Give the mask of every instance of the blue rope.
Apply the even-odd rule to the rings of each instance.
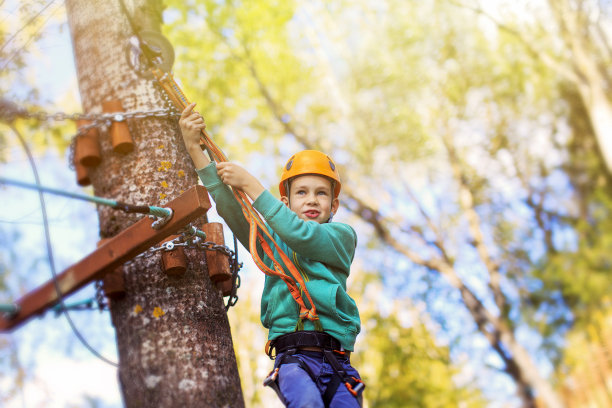
[[[128,212],[132,212],[148,214],[163,218],[172,215],[172,211],[169,209],[153,206],[137,206],[123,203],[113,200],[95,196],[91,196],[40,185],[28,183],[21,181],[0,177],[0,183],[30,189],[76,199],[92,202],[99,204],[108,206]]]
[[[89,298],[72,303],[68,304],[66,303],[62,306],[61,304],[57,304],[49,309],[54,312],[56,315],[60,315],[64,310],[87,310],[92,309],[94,304],[96,300],[93,298]]]
[[[19,309],[19,307],[15,304],[0,304],[0,313],[5,313],[9,315],[14,315],[18,313]]]
[[[169,209],[153,206],[149,206],[149,214],[159,217],[163,218],[168,216],[172,214],[172,213]]]

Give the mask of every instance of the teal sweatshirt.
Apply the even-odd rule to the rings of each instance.
[[[346,283],[354,256],[357,239],[355,231],[349,225],[337,222],[321,224],[314,221],[304,221],[268,191],[264,191],[253,203],[254,208],[263,216],[274,240],[293,262],[302,275],[303,279],[316,307],[324,331],[336,338],[346,350],[353,351],[356,336],[360,331],[360,317],[355,301],[347,294]],[[261,302],[261,319],[263,326],[269,329],[268,339],[272,340],[281,335],[294,331],[298,320],[299,308],[283,281],[278,277],[265,275],[265,282]],[[215,162],[213,162],[204,168],[197,171],[200,178],[216,203],[217,212],[226,222],[241,243],[249,250],[249,225],[242,212],[240,205],[227,185],[223,184],[217,174]],[[272,268],[273,262],[259,249],[259,255],[265,264]],[[305,320],[304,330],[315,330],[312,322]],[[276,248],[270,243],[276,259],[280,261]],[[308,299],[303,295],[305,305],[309,306]]]

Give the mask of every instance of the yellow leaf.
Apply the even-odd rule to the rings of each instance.
[[[153,316],[156,318],[158,318],[164,315],[166,313],[160,308],[162,307],[155,307],[153,312]]]

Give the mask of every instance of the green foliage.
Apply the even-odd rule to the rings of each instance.
[[[473,407],[485,407],[485,402],[479,392],[472,388],[458,386],[455,382],[459,369],[452,364],[448,347],[437,346],[433,336],[422,323],[415,323],[410,327],[403,326],[396,316],[412,312],[408,310],[399,310],[395,309],[388,316],[364,314],[364,322],[366,322],[367,338],[354,360],[357,367],[363,367],[364,379],[368,386],[366,395],[371,407],[454,407],[458,406]]]
[[[578,130],[579,119],[589,116],[565,92],[556,67],[569,51],[537,23],[550,16],[545,10],[533,20],[518,13],[498,13],[491,19],[460,2],[438,1],[409,2],[390,0],[375,3],[363,1],[278,2],[168,2],[171,10],[179,10],[181,15],[167,26],[168,35],[177,46],[177,76],[186,82],[187,93],[197,100],[219,144],[229,150],[229,157],[243,158],[248,151],[261,151],[269,155],[284,150],[288,133],[304,144],[339,155],[345,187],[378,212],[374,218],[382,223],[396,244],[395,250],[385,250],[375,232],[381,228],[358,224],[366,259],[380,268],[382,278],[395,283],[416,279],[393,271],[400,251],[413,251],[426,260],[438,258],[441,252],[485,304],[510,327],[536,328],[558,351],[562,335],[575,316],[586,315],[609,288],[609,182],[601,180],[602,167],[584,128]],[[483,259],[466,216],[467,210],[474,210],[490,260]],[[494,273],[500,274],[503,305],[499,308],[488,285]],[[421,277],[429,284],[417,286],[428,293],[447,293],[444,281]],[[380,341],[373,349],[394,349],[379,338],[383,334],[372,328],[367,341]],[[468,189],[471,209],[461,204],[458,186]],[[367,211],[351,205],[355,219],[367,219]],[[409,285],[401,293],[415,297],[423,294]],[[375,320],[385,327],[398,323],[379,316]],[[409,338],[420,331],[414,328],[400,332]],[[426,268],[403,268],[421,276]],[[531,49],[541,50],[548,58],[540,58]],[[442,365],[445,353],[434,355]],[[566,128],[573,129],[574,136],[568,138]],[[468,336],[468,329],[457,335]]]
[[[559,388],[565,397],[567,406],[606,406],[609,399],[609,386],[612,364],[609,357],[609,351],[612,344],[612,311],[609,297],[604,297],[600,309],[592,314],[589,323],[572,329],[567,336],[568,345],[563,352],[562,358],[555,373]]]
[[[222,146],[232,144],[226,139],[228,130],[236,121],[240,126],[249,125],[253,132],[248,139],[241,141],[240,149],[233,149],[233,157],[240,157],[243,151],[259,150],[263,138],[279,138],[283,133],[260,95],[261,90],[252,73],[260,74],[260,79],[279,100],[295,103],[307,83],[308,74],[295,56],[289,44],[290,35],[286,28],[293,15],[293,2],[268,0],[256,2],[224,1],[200,1],[193,4],[180,1],[167,1],[168,6],[172,9],[172,20],[163,28],[176,48],[177,57],[180,61],[176,68],[176,77],[183,80],[184,90],[190,99],[198,102],[198,108],[205,118],[218,144]]]
[[[592,317],[612,290],[612,217],[612,179],[607,175],[597,149],[592,129],[586,118],[587,114],[582,103],[571,86],[561,84],[561,94],[565,100],[571,133],[568,145],[569,158],[564,166],[574,192],[572,200],[577,208],[575,212],[576,216],[559,223],[558,229],[566,228],[571,238],[559,246],[547,257],[542,259],[536,272],[544,284],[542,289],[533,293],[533,297],[540,300],[545,298],[545,293],[559,294],[572,311],[571,317],[567,316],[563,319],[559,319],[559,323],[572,324],[581,327],[590,323]]]
[[[362,349],[354,356],[368,383],[368,398],[372,406],[456,406],[462,400],[479,407],[479,395],[454,383],[460,368],[454,367],[447,347],[437,345],[435,332],[419,322],[421,314],[408,324],[401,319],[403,297],[438,299],[428,306],[450,321],[459,317],[459,296],[449,296],[448,284],[413,258],[397,254],[412,251],[427,260],[444,258],[487,307],[511,328],[536,329],[544,345],[553,348],[553,358],[559,358],[562,336],[569,326],[584,327],[611,287],[612,207],[611,184],[598,153],[588,110],[576,86],[559,74],[559,67],[572,68],[572,48],[564,43],[547,7],[510,14],[510,2],[501,2],[492,19],[473,9],[479,2],[433,1],[260,1],[168,0],[166,34],[175,46],[177,60],[175,72],[189,98],[196,101],[214,138],[232,159],[250,159],[264,171],[286,156],[286,151],[306,145],[330,152],[343,167],[343,187],[378,212],[371,218],[381,223],[397,246],[391,251],[376,233],[381,228],[367,220],[368,212],[347,200],[354,213],[346,216],[360,232],[359,260],[379,269],[379,278],[396,298],[391,313],[371,304],[361,305],[365,329]],[[498,270],[484,264],[460,201],[458,185],[467,187],[483,240]],[[39,131],[32,138],[35,146],[66,145],[68,129]],[[252,354],[238,355],[244,384],[250,384],[251,373],[262,368],[257,359],[262,344],[257,344]],[[593,43],[586,58],[596,61],[604,76],[610,58],[601,51],[603,42]],[[491,272],[499,272],[505,304],[499,309],[490,290]],[[11,84],[24,61],[20,53],[10,62],[11,71],[0,72],[4,84]],[[265,397],[253,384],[245,387],[248,402],[265,405]],[[470,338],[473,322],[462,321],[461,328],[445,335]],[[247,338],[246,328],[258,325],[256,314],[248,313],[247,325],[233,329]],[[1,20],[0,39],[6,40],[11,29]],[[20,129],[32,131],[38,123],[19,123]],[[596,26],[584,28],[591,34]]]
[[[36,51],[36,43],[42,37],[45,26],[48,21],[57,10],[58,6],[43,0],[13,2],[11,1],[0,2],[0,76],[3,80],[0,84],[0,94],[4,95],[11,94],[18,86],[26,89],[19,89],[20,94],[29,94],[30,99],[38,96],[38,90],[32,87],[27,77],[26,64],[27,57]]]
[[[352,357],[353,364],[358,368],[367,387],[365,397],[369,407],[475,407],[486,407],[482,394],[466,381],[466,374],[461,372],[462,367],[451,360],[449,347],[437,344],[435,326],[422,310],[406,300],[395,300],[383,306],[385,296],[379,296],[385,291],[374,275],[359,271],[353,283],[354,287],[366,289],[364,296],[359,298],[360,312],[362,320],[363,339],[357,343],[357,351]]]

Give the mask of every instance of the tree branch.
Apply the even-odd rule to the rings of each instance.
[[[448,153],[453,175],[459,187],[459,203],[467,219],[470,233],[475,247],[478,253],[480,258],[489,274],[489,286],[493,294],[495,302],[501,315],[507,318],[507,303],[505,295],[501,288],[501,276],[499,263],[494,261],[486,244],[484,239],[484,235],[480,226],[480,218],[474,207],[473,194],[466,182],[466,178],[461,165],[461,161],[457,154],[456,149],[450,141],[448,136],[442,136],[443,143]]]
[[[574,71],[568,69],[562,64],[546,53],[533,47],[532,42],[528,41],[520,32],[507,25],[500,22],[491,15],[479,7],[473,7],[454,0],[446,0],[451,4],[461,8],[469,10],[488,19],[496,25],[500,30],[505,32],[516,38],[519,42],[526,50],[531,57],[541,61],[562,76],[568,80],[575,83],[579,81],[579,78]]]

